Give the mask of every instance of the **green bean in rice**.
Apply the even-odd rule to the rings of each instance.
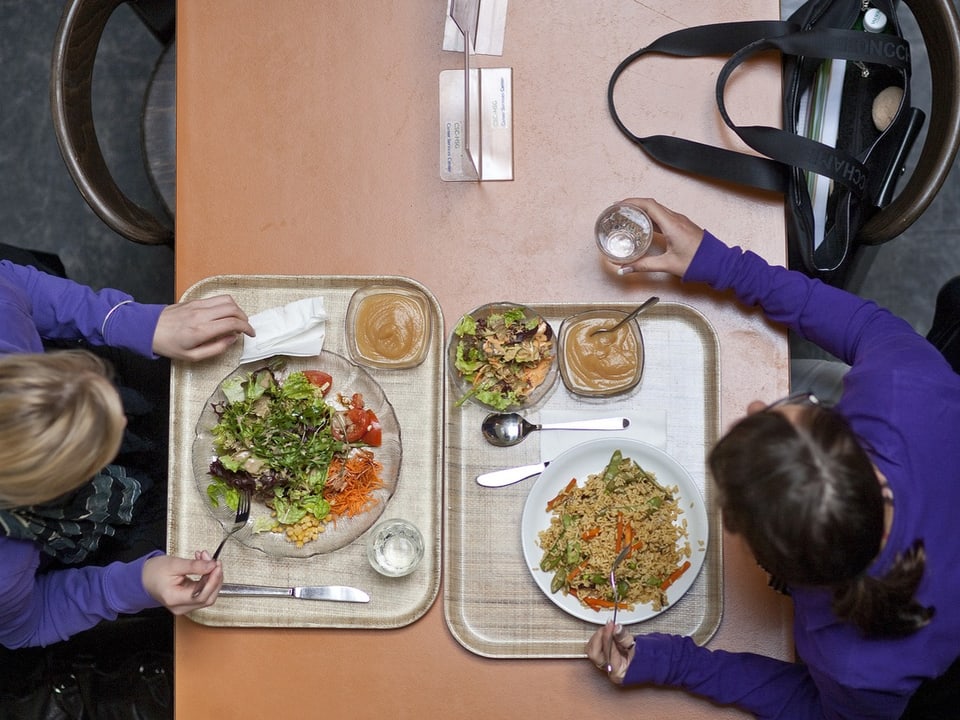
[[[620,550],[628,545],[632,547],[617,569],[618,602],[620,609],[633,610],[636,604],[651,604],[656,612],[668,605],[666,591],[690,566],[691,553],[685,520],[676,498],[677,487],[663,488],[654,476],[617,450],[604,470],[590,476],[582,486],[577,486],[575,477],[547,506],[546,511],[552,513],[549,528],[539,533],[538,542],[543,554],[539,569],[554,575],[550,591],[574,595],[585,606],[597,611],[614,608],[614,594],[609,582],[611,566]]]

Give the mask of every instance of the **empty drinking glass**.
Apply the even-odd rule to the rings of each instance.
[[[629,264],[643,256],[650,248],[653,236],[653,224],[648,215],[640,208],[627,202],[621,202],[608,207],[597,219],[595,227],[596,241],[599,249],[611,261],[618,264]]]

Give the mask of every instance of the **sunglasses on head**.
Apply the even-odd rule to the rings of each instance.
[[[813,406],[821,406],[824,404],[812,393],[803,391],[792,393],[769,404],[763,409],[766,411],[788,405]]]

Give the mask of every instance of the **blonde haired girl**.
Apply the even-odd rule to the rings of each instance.
[[[138,304],[129,295],[109,288],[100,291],[0,259],[0,644],[10,648],[51,644],[116,616],[162,606],[179,615],[214,603],[223,580],[222,567],[203,550],[190,559],[165,556],[160,548],[131,562],[113,562],[103,566],[82,564],[103,536],[112,534],[114,524],[130,523],[142,485],[118,466],[110,465],[120,446],[126,421],[118,392],[113,386],[107,366],[90,352],[72,350],[45,353],[45,342],[107,346],[154,358],[162,356],[180,360],[203,360],[225,351],[242,334],[254,335],[246,315],[228,295],[166,306]],[[198,576],[206,574],[209,579],[199,597],[193,598]],[[49,558],[59,561],[60,569],[50,569]]]

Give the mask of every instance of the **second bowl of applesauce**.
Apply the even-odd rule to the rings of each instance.
[[[431,329],[427,300],[421,293],[402,287],[368,287],[355,292],[348,307],[346,323],[350,354],[355,362],[381,368],[410,368],[422,363],[427,354]]]
[[[571,393],[588,397],[606,397],[625,393],[636,387],[642,377],[644,360],[644,346],[641,332],[636,319],[628,322],[614,332],[591,334],[599,328],[610,328],[626,316],[626,312],[613,309],[597,309],[583,312],[566,318],[562,323],[559,333],[559,356],[561,377],[565,386]]]

